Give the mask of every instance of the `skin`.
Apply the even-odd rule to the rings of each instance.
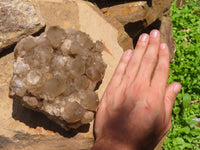
[[[128,50],[124,53],[106,90],[97,111],[95,123],[95,130],[96,140],[92,150],[152,150],[158,143],[171,127],[171,116],[173,105],[177,95],[181,88],[181,84],[176,82],[169,85],[167,85],[169,70],[169,50],[167,44],[163,43],[160,43],[160,31],[154,30],[149,34],[142,34],[139,39],[134,51]]]

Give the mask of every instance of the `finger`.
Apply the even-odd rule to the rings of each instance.
[[[166,90],[166,92],[164,100],[166,115],[167,122],[168,121],[170,121],[173,107],[173,105],[179,92],[181,88],[181,84],[176,82],[173,83],[169,85],[168,86]]]
[[[155,88],[160,89],[163,94],[165,89],[166,89],[169,73],[169,51],[168,47],[166,43],[162,43],[161,45],[160,43],[160,48],[159,52],[158,61],[153,77],[151,82],[151,86],[155,89]]]
[[[105,119],[105,115],[106,117],[108,112],[107,111],[106,103],[103,103],[101,102],[98,107],[98,109],[96,114],[95,125],[94,129],[95,129],[96,136],[99,136],[100,137],[102,133],[101,131],[102,131]]]
[[[143,57],[142,60],[142,62],[137,76],[136,80],[141,80],[142,78],[142,80],[150,85],[151,77],[153,70],[157,61],[158,54],[160,43],[160,32],[157,30],[153,30],[152,32],[151,30],[149,44],[147,48],[146,52]]]
[[[118,65],[114,73],[109,85],[111,88],[115,88],[119,86],[119,84],[120,84],[125,72],[126,68],[127,65],[133,53],[133,51],[131,50],[127,50],[122,56]]]
[[[141,63],[142,58],[146,50],[149,40],[149,35],[144,33],[144,34],[141,35],[136,45],[136,47],[134,51],[133,55],[130,60],[127,67],[126,72],[125,74],[122,82],[126,83],[124,84],[131,83],[133,80],[134,82],[135,76],[136,76],[139,69],[139,67]]]

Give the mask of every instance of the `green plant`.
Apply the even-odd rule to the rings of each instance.
[[[174,105],[173,111],[172,122],[172,127],[167,136],[163,148],[166,150],[185,150],[189,149],[196,150],[200,150],[200,127],[198,126],[198,122],[193,119],[196,118],[200,118],[200,0],[187,0],[185,5],[179,8],[176,7],[176,1],[172,2],[171,13],[171,18],[173,26],[173,35],[175,39],[177,50],[175,54],[175,61],[170,64],[170,72],[169,83],[176,81],[182,83],[182,90],[178,95]]]

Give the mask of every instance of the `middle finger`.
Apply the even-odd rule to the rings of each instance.
[[[152,32],[151,30],[149,44],[145,54],[144,55],[142,59],[142,61],[138,74],[136,78],[136,80],[142,80],[149,85],[150,85],[151,81],[151,77],[157,61],[158,57],[158,53],[160,45],[160,32],[157,30],[153,30]]]

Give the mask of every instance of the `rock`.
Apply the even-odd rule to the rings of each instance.
[[[14,50],[15,59],[14,66],[14,70],[10,85],[10,95],[14,100],[18,100],[26,107],[36,111],[44,113],[46,116],[54,121],[62,127],[67,130],[70,128],[77,128],[83,124],[87,124],[93,120],[94,115],[93,111],[96,111],[99,101],[98,97],[94,90],[98,83],[103,79],[106,65],[103,61],[101,53],[105,48],[102,42],[98,41],[93,43],[89,36],[83,32],[70,29],[65,30],[57,26],[53,26],[48,29],[47,33],[43,33],[38,37],[29,36],[19,41]]]
[[[90,150],[94,142],[93,129],[93,122],[88,126],[84,126],[75,130],[66,131],[56,124],[45,117],[43,114],[35,112],[20,105],[8,97],[9,82],[13,71],[14,54],[12,53],[0,58],[0,66],[1,70],[0,75],[0,122],[1,126],[0,131],[0,147],[3,149],[23,149],[27,150],[38,149],[47,149],[52,150],[59,149],[76,150],[83,149]],[[100,100],[103,94],[103,93],[109,82],[122,54],[125,49],[132,48],[132,40],[124,31],[124,27],[117,19],[109,17],[105,17],[99,10],[98,8],[90,3],[79,0],[27,0],[32,3],[38,16],[39,16],[39,13],[47,25],[46,32],[50,26],[55,26],[57,25],[65,29],[70,28],[82,31],[90,35],[94,42],[101,41],[107,49],[102,52],[104,62],[107,64],[107,67],[102,83],[97,91]],[[32,75],[38,77],[31,81],[34,83],[41,77],[39,72],[34,72],[29,74],[30,79]],[[34,106],[38,105],[34,98],[26,101]],[[83,116],[85,117],[91,118],[93,117],[89,112]],[[71,42],[66,41],[64,47],[66,47]],[[67,52],[66,48],[62,48],[63,53]],[[150,6],[151,2],[148,2],[148,6]],[[129,2],[132,0],[124,0]],[[75,126],[80,124],[76,124]]]
[[[123,25],[120,24],[115,18],[105,17],[99,9],[99,8],[92,4],[88,2],[85,2],[81,0],[74,0],[76,1],[70,0],[63,1],[61,0],[52,0],[54,1],[47,0],[41,1],[43,0],[32,0],[33,4],[34,4],[36,9],[41,15],[43,17],[47,27],[46,30],[48,29],[49,25],[57,25],[63,28],[72,28],[74,29],[83,31],[89,34],[90,34],[91,38],[95,40],[99,39],[99,37],[105,37],[104,33],[106,30],[108,35],[112,35],[109,30],[109,28],[113,28],[117,31],[116,35],[119,45],[125,50],[134,48],[133,47],[132,40],[124,30]],[[101,23],[108,24],[109,21],[109,27],[108,29],[104,28],[101,28]],[[108,36],[106,41],[102,41],[107,45],[106,42],[112,37]],[[94,18],[92,17],[96,18],[93,20],[89,19]],[[95,30],[94,29],[98,28],[98,30],[93,31]],[[51,8],[51,11],[47,11],[50,10]],[[96,16],[97,18],[94,17]]]
[[[80,0],[73,1],[65,0],[67,1],[57,0],[33,0],[32,2],[35,7],[37,12],[41,14],[46,24],[46,31],[50,26],[59,26],[64,29],[71,28],[82,31],[90,35],[91,38],[94,42],[99,40],[99,41],[103,42],[106,48],[106,51],[103,51],[103,59],[107,66],[104,79],[98,91],[99,99],[101,97],[109,81],[122,54],[124,50],[133,48],[132,41],[128,34],[124,30],[123,26],[115,19],[105,17],[99,9],[91,3]]]
[[[8,0],[2,0],[4,1],[0,1],[0,52],[7,47],[8,47],[15,43],[21,39],[31,34],[38,32],[45,25],[41,17],[37,14],[36,13],[35,9],[31,3],[29,2],[22,1],[16,0],[18,1]]]
[[[161,17],[161,15],[162,17],[164,13],[170,9],[171,5],[171,3],[174,1],[172,0],[152,0],[152,8],[151,6],[147,13],[145,17],[147,24],[147,26],[151,24]]]
[[[4,149],[26,149],[30,150],[35,149],[47,149],[52,150],[59,149],[76,150],[83,149],[90,150],[94,142],[93,127],[93,122],[75,130],[66,131],[56,124],[48,119],[42,114],[28,109],[17,103],[8,97],[9,82],[13,71],[14,54],[12,53],[0,58],[0,66],[1,70],[0,75],[0,118],[1,118],[0,122],[1,126],[0,131],[0,146]],[[38,14],[41,13],[41,15],[47,25],[46,32],[50,26],[58,25],[65,29],[72,28],[89,34],[93,42],[100,41],[103,43],[106,48],[102,53],[103,60],[107,65],[104,77],[97,91],[97,93],[100,100],[110,80],[115,69],[124,50],[123,47],[123,43],[129,43],[129,46],[133,44],[127,34],[125,33],[122,25],[115,19],[105,18],[103,14],[93,5],[87,2],[82,1],[78,1],[46,0],[33,0],[32,2]],[[40,73],[34,72],[29,74],[29,78],[33,75],[37,77],[31,82],[36,83],[40,76]],[[26,102],[36,106],[37,104],[34,98],[32,98]],[[92,114],[86,113],[83,118],[93,118]],[[63,53],[67,52],[66,48],[62,48]],[[65,47],[71,42],[65,42]],[[74,13],[69,13],[68,9],[70,9]],[[101,46],[97,46],[97,48]]]
[[[160,30],[161,34],[161,42],[163,42],[167,43],[168,46],[170,51],[170,62],[174,61],[174,52],[176,51],[176,47],[173,35],[172,34],[172,25],[170,17],[170,10],[169,10],[161,17],[160,21],[161,20]]]
[[[88,127],[86,126],[78,131],[69,131],[67,132],[49,120],[43,115],[30,110],[23,107],[8,97],[9,84],[13,70],[14,55],[11,53],[0,59],[0,66],[1,70],[0,75],[0,118],[1,118],[0,122],[1,126],[0,131],[0,149],[11,150],[29,150],[33,149],[44,150],[44,149],[53,150],[59,149],[60,150],[78,150],[82,148],[87,150],[91,149],[93,142],[93,135],[88,131]]]
[[[148,25],[145,18],[147,13],[150,9],[147,2],[145,1],[140,1],[138,2],[132,2],[121,4],[115,5],[110,7],[106,7],[101,9],[104,14],[104,15],[117,19],[120,23],[124,25],[125,30],[133,40],[134,41],[137,36],[141,33],[141,31],[148,27]]]
[[[147,4],[145,1],[141,1],[137,2],[127,3],[119,5],[115,5],[111,7],[103,8],[102,11],[104,14],[110,17],[115,18],[121,23],[124,25],[129,23],[132,22],[143,21],[148,9],[148,5]]]
[[[170,8],[172,0],[163,1],[161,0],[152,0],[151,2],[149,1],[129,2],[131,3],[120,4],[109,7],[106,7],[101,9],[104,14],[105,15],[116,19],[121,23],[123,24],[126,31],[133,40],[135,44],[140,34],[144,32],[149,32],[149,29],[155,29],[153,28],[160,30],[161,34],[161,41],[167,43],[169,47],[170,51],[170,61],[173,61],[174,58],[175,46],[174,40],[172,34],[172,29],[170,17]]]
[[[101,9],[104,14],[110,17],[115,18],[121,23],[124,25],[128,23],[134,23],[140,21],[144,21],[144,26],[145,28],[154,22],[158,19],[168,10],[169,10],[172,2],[172,0],[165,0],[167,1],[159,0],[146,1],[148,0],[144,1],[130,2],[128,3],[120,4],[109,7],[103,8]]]

